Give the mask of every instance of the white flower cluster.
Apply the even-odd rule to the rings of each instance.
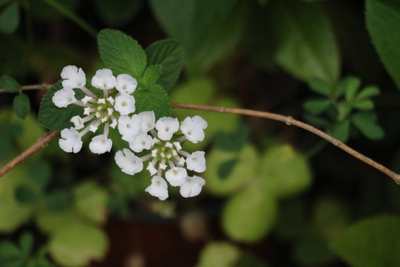
[[[196,144],[204,139],[204,131],[207,127],[207,122],[199,116],[187,117],[180,125],[176,118],[168,117],[163,117],[156,121],[154,111],[146,111],[135,115],[135,100],[132,94],[137,88],[137,80],[126,74],[121,74],[115,77],[109,69],[98,70],[91,81],[92,86],[101,90],[103,94],[96,94],[85,87],[86,81],[86,76],[82,69],[72,66],[66,66],[61,73],[63,88],[55,93],[52,100],[57,107],[64,108],[71,104],[75,104],[84,107],[83,117],[74,116],[71,120],[75,127],[62,129],[59,144],[63,151],[77,153],[82,149],[82,136],[90,131],[94,133],[103,125],[103,134],[94,136],[88,146],[92,153],[99,154],[112,151],[112,140],[108,138],[109,128],[117,129],[122,139],[128,142],[129,147],[115,153],[115,161],[124,173],[133,175],[142,171],[146,162],[146,168],[152,176],[151,185],[144,190],[163,201],[168,197],[168,182],[171,186],[180,187],[180,194],[184,197],[190,197],[197,196],[201,191],[205,183],[204,179],[198,176],[189,176],[188,171],[200,173],[206,170],[205,154],[202,150],[190,154],[182,149],[181,143],[186,140]],[[76,100],[74,89],[80,89],[87,95],[80,100]]]

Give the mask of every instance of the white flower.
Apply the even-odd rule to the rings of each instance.
[[[132,152],[128,149],[127,150],[126,148],[121,151],[116,152],[115,156],[115,160],[117,164],[125,174],[133,175],[143,170],[143,163],[140,158],[139,158]]]
[[[157,170],[152,162],[149,162],[148,167],[146,169],[151,173],[149,174],[153,175],[157,173]]]
[[[149,150],[153,145],[153,138],[145,133],[139,133],[134,139],[133,141],[129,142],[129,146],[134,152],[139,153],[143,151],[144,149]]]
[[[146,188],[145,191],[151,194],[152,196],[157,197],[161,200],[164,200],[168,198],[168,188],[167,184],[165,180],[159,176],[154,176],[151,181],[151,185]]]
[[[202,178],[198,176],[195,176],[191,177],[187,176],[185,181],[180,187],[180,194],[185,198],[197,196],[201,191],[203,186],[205,185],[205,180]]]
[[[185,168],[179,167],[174,167],[166,172],[165,175],[168,182],[173,186],[181,186],[185,181],[186,176],[187,178],[187,172]]]
[[[136,89],[138,84],[136,79],[131,76],[127,74],[121,74],[117,76],[116,81],[116,88],[119,92],[128,94],[132,94]]]
[[[155,115],[153,111],[145,111],[138,114],[141,117],[142,121],[142,132],[145,133],[146,133],[151,130],[154,129],[155,125]]]
[[[75,93],[73,89],[67,88],[63,88],[60,90],[56,91],[52,98],[52,101],[57,107],[62,108],[66,107],[70,104],[74,103],[78,100],[75,97]]]
[[[76,88],[80,88],[86,85],[86,76],[82,69],[72,65],[68,66],[64,67],[61,73],[61,78],[64,79],[62,82],[63,87],[71,89]]]
[[[187,169],[192,170],[199,173],[204,172],[206,169],[206,163],[205,156],[205,152],[201,151],[195,151],[197,152],[193,152],[190,156],[188,156],[186,160],[187,168]]]
[[[199,116],[195,116],[191,118],[187,117],[181,124],[181,125],[180,129],[187,139],[193,143],[197,143],[204,140],[204,129],[206,129],[208,125],[206,121]]]
[[[122,135],[122,139],[129,142],[134,140],[136,136],[140,133],[141,129],[142,120],[139,116],[135,114],[136,115],[132,115],[132,117],[126,116],[120,116],[118,120],[118,129],[120,134]]]
[[[97,154],[102,154],[106,152],[110,152],[111,150],[112,144],[112,140],[107,138],[107,136],[103,134],[104,135],[100,135],[93,137],[89,145],[89,149],[90,149],[92,153]]]
[[[73,152],[73,153],[77,153],[81,150],[83,142],[82,143],[80,135],[77,131],[77,130],[72,127],[71,128],[67,128],[62,130],[61,133],[61,139],[59,139],[59,144],[60,148],[66,152],[70,153]]]
[[[118,95],[115,99],[114,109],[117,111],[123,116],[123,115],[127,115],[133,113],[135,110],[135,100],[133,96],[128,94],[123,93],[123,94]]]
[[[161,117],[157,122],[155,128],[157,129],[158,133],[158,137],[162,140],[167,141],[171,139],[174,133],[178,131],[179,127],[179,123],[177,119],[176,118],[166,117]]]
[[[82,129],[84,126],[84,122],[82,118],[80,116],[76,115],[77,116],[72,117],[70,121],[74,124],[74,128],[77,130]]]
[[[116,85],[116,79],[114,75],[113,77],[112,71],[109,69],[99,69],[101,70],[97,70],[95,76],[94,75],[91,82],[94,87],[104,90],[108,90],[114,88]]]

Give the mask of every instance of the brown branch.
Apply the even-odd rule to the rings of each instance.
[[[36,152],[43,148],[47,146],[50,141],[59,135],[59,132],[55,131],[52,131],[47,133],[42,136],[30,147],[19,155],[9,162],[3,167],[0,170],[0,177],[2,176],[12,169],[17,165]]]
[[[400,175],[394,172],[382,165],[358,152],[331,136],[312,126],[297,120],[296,120],[289,116],[285,116],[277,114],[266,112],[257,111],[235,108],[231,108],[208,106],[189,104],[176,103],[172,103],[171,107],[175,108],[186,109],[190,109],[223,113],[237,114],[242,115],[270,119],[283,122],[289,125],[293,125],[308,131],[326,140],[354,157],[378,170],[385,174],[394,180],[398,184],[400,184]]]
[[[49,85],[45,84],[40,84],[42,85],[32,85],[22,86],[21,85],[20,90],[24,91],[29,90],[47,90]],[[0,93],[2,93],[9,92],[5,90],[0,88]]]

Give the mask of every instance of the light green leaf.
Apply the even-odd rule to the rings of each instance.
[[[400,32],[400,1],[394,0],[366,0],[366,16],[367,26],[373,43],[379,55],[387,70],[399,88],[400,86],[400,61],[398,60],[400,57],[400,34],[394,34]]]
[[[352,266],[357,267],[373,267],[380,266],[393,267],[397,266],[400,261],[400,254],[395,252],[400,251],[400,231],[397,230],[400,223],[400,218],[397,216],[383,215],[363,220],[351,226],[342,234],[332,242],[331,247],[342,259]]]
[[[336,41],[333,31],[327,17],[319,7],[317,3],[303,3],[297,0],[288,0],[284,1],[278,0],[273,0],[268,5],[268,11],[266,15],[269,19],[268,26],[270,30],[270,39],[275,42],[275,59],[282,67],[297,78],[307,81],[314,77],[319,78],[327,82],[330,86],[334,85],[338,78],[340,66],[339,61],[340,58]]]
[[[108,199],[108,195],[106,190],[93,182],[87,182],[80,185],[74,189],[74,200],[77,211],[83,216],[97,223],[101,223],[105,221],[106,217],[106,206]]]
[[[0,77],[0,88],[3,89],[8,92],[15,92],[19,91],[20,87],[19,83],[13,78],[9,76],[5,75],[4,75]]]
[[[161,75],[159,78],[158,82],[163,88],[163,89],[168,91],[174,85],[178,78],[180,74],[183,65],[184,59],[184,52],[182,46],[177,42],[173,40],[163,40],[154,43],[146,49],[146,53],[149,66],[156,65],[160,65],[162,69],[161,70]]]
[[[218,242],[214,241],[207,244],[203,249],[200,254],[199,258],[199,262],[195,267],[232,267],[239,259],[241,252],[239,248],[234,245],[230,243],[224,242]]]
[[[235,166],[239,161],[239,159],[237,158],[233,158],[221,163],[218,167],[218,177],[223,180],[230,176],[230,175],[235,167]]]
[[[133,93],[136,100],[136,112],[139,113],[143,111],[154,111],[157,119],[164,116],[170,116],[171,110],[169,103],[169,99],[166,91],[162,89],[160,85],[155,84],[148,89],[137,90]]]
[[[101,259],[104,257],[108,247],[108,242],[105,233],[99,228],[91,225],[76,221],[73,221],[66,224],[52,235],[49,245],[50,254],[57,263],[64,266],[86,266],[92,261]]]
[[[377,124],[377,116],[375,113],[371,112],[359,112],[355,114],[354,114],[351,119],[354,124],[360,132],[368,138],[371,139],[375,140],[382,139],[384,136],[384,132],[382,128]]]
[[[11,33],[15,32],[18,27],[20,18],[20,12],[19,8],[18,1],[14,1],[4,8],[0,14],[0,32],[7,34],[11,34]]]
[[[331,101],[328,99],[322,99],[318,100],[310,100],[304,103],[304,109],[310,113],[314,115],[315,115],[319,114],[327,109],[331,106]]]
[[[146,54],[138,42],[129,36],[119,31],[115,30],[106,29],[99,32],[97,37],[99,50],[101,59],[103,60],[107,67],[113,70],[114,74],[128,74],[134,77],[141,77],[147,65]]]
[[[17,116],[24,120],[30,111],[31,106],[30,103],[29,97],[25,94],[22,93],[20,94],[14,98],[13,105],[14,112],[18,115]]]
[[[61,81],[52,86],[50,90],[45,95],[42,100],[39,111],[39,122],[45,127],[51,130],[57,131],[61,131],[62,129],[71,127],[73,125],[70,121],[71,118],[76,115],[83,115],[83,107],[76,105],[72,104],[64,108],[59,108],[52,103],[52,98],[55,92],[62,88]],[[75,90],[76,95],[83,93],[79,90]]]

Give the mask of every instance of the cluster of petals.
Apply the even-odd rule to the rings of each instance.
[[[135,112],[135,100],[132,94],[136,89],[137,85],[136,79],[126,74],[121,74],[115,77],[110,69],[103,69],[97,70],[96,74],[92,77],[91,85],[98,90],[97,95],[86,87],[86,76],[83,70],[75,66],[70,65],[63,68],[61,75],[63,88],[59,90],[53,95],[52,100],[55,105],[60,108],[65,108],[72,104],[78,105],[83,107],[83,117],[79,116],[72,117],[71,120],[74,126],[63,130],[59,142],[60,147],[65,151],[71,153],[78,153],[82,147],[81,137],[90,131],[96,133],[99,127],[103,126],[103,134],[98,135],[93,137],[89,145],[91,152],[97,154],[102,154],[111,151],[112,145],[112,140],[108,137],[109,127],[114,128],[118,125],[118,120]],[[79,100],[75,97],[75,88],[85,92],[85,96]]]
[[[196,143],[204,139],[204,130],[208,125],[201,117],[197,116],[192,118],[188,117],[180,124],[176,118],[168,117],[163,117],[156,121],[153,112],[144,112],[124,119],[119,125],[123,139],[129,142],[129,150],[127,148],[117,152],[115,156],[115,161],[122,171],[130,175],[133,175],[142,171],[146,163],[146,168],[152,176],[151,184],[145,190],[145,191],[161,200],[168,198],[168,185],[175,187],[180,187],[180,194],[184,197],[190,197],[197,196],[201,191],[205,183],[204,179],[196,175],[191,176],[187,173],[190,171],[201,173],[205,171],[206,167],[205,152],[199,151],[188,153],[182,149],[181,143],[186,140]]]

